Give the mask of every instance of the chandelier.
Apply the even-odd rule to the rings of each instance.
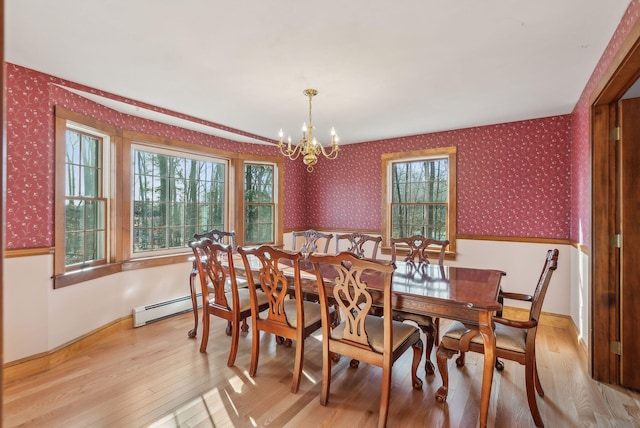
[[[331,128],[331,143],[328,151],[317,141],[313,134],[314,130],[312,119],[312,100],[313,96],[317,95],[318,91],[314,89],[307,89],[302,92],[309,98],[309,125],[303,123],[301,141],[296,145],[292,147],[290,135],[286,146],[283,140],[283,129],[279,130],[279,142],[278,146],[282,154],[291,160],[295,160],[302,155],[304,164],[307,165],[307,171],[312,172],[318,160],[318,155],[322,155],[329,159],[335,159],[339,153],[338,140],[334,127]]]

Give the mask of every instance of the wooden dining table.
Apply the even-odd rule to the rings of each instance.
[[[480,427],[486,427],[493,376],[496,342],[492,319],[494,312],[500,311],[502,307],[498,300],[501,280],[505,273],[499,270],[459,267],[396,261],[392,284],[393,293],[392,304],[394,310],[410,313],[461,321],[468,326],[477,328],[484,341],[485,349],[480,404]],[[303,260],[301,264],[301,283],[303,292],[309,295],[317,295],[317,282],[314,269],[310,262]],[[321,273],[328,284],[332,278],[332,267],[321,267]],[[436,393],[436,400],[446,402],[447,392],[442,386]],[[244,267],[240,256],[233,262],[237,270],[243,271]],[[373,305],[382,306],[382,292],[376,300],[375,292]],[[281,266],[284,272],[294,270],[289,266]]]
[[[396,270],[393,276],[394,309],[410,313],[461,321],[467,326],[477,328],[484,341],[485,348],[480,403],[480,427],[486,427],[494,369],[496,340],[492,320],[494,313],[501,310],[502,306],[498,300],[501,279],[506,273],[498,270],[435,265],[431,264],[416,264],[405,262],[396,262]],[[446,401],[448,391],[442,386],[436,393],[436,399],[442,402]]]

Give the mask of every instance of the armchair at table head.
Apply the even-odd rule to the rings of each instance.
[[[292,250],[307,254],[317,252],[327,253],[331,239],[333,238],[333,234],[325,234],[312,229],[309,229],[305,231],[292,231]],[[303,237],[303,242],[299,249],[296,250],[297,238],[301,236]],[[324,246],[320,246],[321,240],[324,239]]]
[[[422,345],[419,329],[412,325],[392,320],[392,277],[394,269],[393,264],[360,258],[349,252],[343,252],[336,255],[309,255],[309,259],[314,265],[322,309],[323,353],[323,370],[321,404],[328,404],[331,382],[331,361],[334,354],[349,356],[355,360],[382,367],[382,382],[379,408],[378,427],[385,427],[388,414],[393,363],[410,348],[414,351],[411,369],[412,385],[415,389],[421,389],[423,383],[416,374],[422,355]],[[330,299],[336,301],[345,319],[334,329],[329,315],[332,308]],[[369,315],[373,302],[378,299],[382,292],[383,317]],[[332,266],[336,273],[328,274],[326,266]]]
[[[346,251],[350,252],[362,258],[367,257],[376,260],[379,245],[382,240],[382,236],[377,236],[365,234],[358,232],[354,233],[336,234],[336,254],[340,253],[340,241],[348,241],[348,247]],[[371,252],[368,256],[366,253],[365,246],[369,246],[373,245]]]
[[[547,252],[544,264],[533,295],[503,292],[502,297],[506,299],[514,299],[531,303],[528,321],[520,321],[498,317],[494,317],[496,342],[496,358],[501,358],[517,362],[525,366],[525,382],[529,407],[536,426],[543,427],[544,425],[538,409],[535,391],[544,398],[544,392],[541,385],[537,368],[535,342],[538,324],[544,299],[553,273],[557,268],[558,250],[554,249]],[[482,337],[471,328],[458,321],[454,321],[442,337],[437,353],[438,367],[443,379],[442,393],[438,392],[438,399],[443,402],[447,397],[448,383],[447,359],[460,350],[484,353],[484,343]],[[464,357],[460,356],[456,361],[458,367],[464,366]]]
[[[195,258],[194,262],[200,279],[202,295],[202,307],[204,312],[203,321],[203,331],[201,341],[200,352],[206,352],[209,337],[210,321],[210,316],[217,316],[228,321],[228,327],[230,327],[231,345],[227,366],[233,366],[236,358],[238,346],[240,323],[251,315],[251,309],[249,292],[247,288],[238,289],[235,270],[232,259],[233,253],[231,246],[213,242],[208,237],[190,243]],[[267,307],[266,296],[258,296],[258,306],[264,309]]]

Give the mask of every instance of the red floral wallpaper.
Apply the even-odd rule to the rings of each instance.
[[[570,117],[566,115],[553,117],[443,132],[344,146],[337,160],[320,162],[308,184],[307,198],[310,208],[306,225],[321,228],[381,230],[381,154],[429,148],[457,146],[457,232],[463,234],[567,239],[569,235],[571,206],[570,185]]]
[[[380,154],[385,153],[455,145],[458,149],[458,232],[465,234],[527,237],[568,238],[570,226],[570,116],[545,118],[344,146],[340,156],[334,161],[321,161],[314,173],[308,174],[300,161],[285,161],[285,229],[324,228],[379,230],[381,223],[381,168]],[[269,146],[244,144],[122,114],[88,100],[60,87],[67,86],[123,100],[119,97],[8,63],[7,74],[7,248],[23,248],[53,245],[53,105],[59,105],[123,128],[229,150],[274,155],[275,149]]]
[[[53,106],[58,105],[114,125],[126,129],[237,152],[271,155],[277,154],[275,148],[265,145],[241,143],[119,113],[66,90],[58,85],[75,88],[135,104],[136,102],[89,88],[29,69],[7,63],[7,150],[6,243],[8,249],[53,246],[54,186],[54,125]],[[295,197],[304,187],[302,170],[291,164],[285,163],[285,224],[297,228],[305,227],[299,220],[305,218],[305,206]],[[185,118],[181,115],[154,107],[155,110]]]
[[[572,151],[571,164],[572,172],[571,191],[574,197],[570,237],[572,241],[586,245],[590,244],[590,214],[591,204],[590,163],[590,125],[589,118],[590,108],[589,99],[595,87],[618,52],[624,40],[640,17],[640,0],[633,0],[630,4],[613,36],[583,91],[572,113]]]
[[[568,239],[584,244],[589,242],[590,191],[589,136],[589,96],[640,16],[640,0],[633,0],[594,71],[571,115],[551,117],[343,146],[340,156],[334,161],[321,160],[314,173],[308,174],[301,162],[285,161],[285,229],[320,228],[379,230],[381,226],[381,154],[434,147],[457,146],[458,234]],[[8,249],[47,246],[53,245],[53,105],[59,105],[127,129],[234,151],[274,155],[277,150],[266,145],[248,145],[122,114],[92,102],[66,90],[58,85],[79,89],[192,120],[193,118],[140,103],[15,65],[7,63],[7,173],[6,240]]]

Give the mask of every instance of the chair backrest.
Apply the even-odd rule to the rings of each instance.
[[[365,349],[375,352],[371,345],[365,324],[365,320],[373,304],[372,290],[383,294],[384,336],[384,348],[391,350],[392,302],[391,286],[394,269],[393,263],[361,258],[351,252],[342,252],[337,255],[309,255],[309,260],[313,263],[316,274],[323,320],[323,333],[328,332],[330,300],[338,305],[341,313],[344,317],[345,327],[341,340],[347,341]],[[327,277],[327,265],[335,269],[335,279]]]
[[[300,310],[297,310],[297,325],[304,326],[304,313],[301,309],[302,296],[300,274],[300,262],[303,254],[274,248],[266,244],[255,248],[239,247],[238,252],[242,257],[244,263],[250,291],[254,300],[257,287],[261,288],[267,296],[269,307],[266,320],[273,322],[290,326],[284,308],[284,303],[289,293],[289,280],[283,271],[292,269],[294,273],[293,281],[295,298],[300,305]],[[288,277],[292,276],[289,271]]]
[[[354,233],[336,234],[336,254],[340,253],[340,240],[346,240],[350,243],[346,251],[350,252],[362,258],[367,257],[372,259],[376,259],[379,245],[382,240],[382,236],[377,236],[369,235],[358,232]],[[369,242],[373,242],[373,248],[370,255],[366,257],[364,246]]]
[[[552,250],[548,250],[544,266],[537,284],[534,294],[533,293],[529,320],[539,321],[540,316],[544,299],[553,273],[557,268],[558,256],[559,252],[557,248]]]
[[[217,306],[229,309],[233,308],[233,302],[228,302],[225,292],[232,291],[234,296],[237,296],[237,289],[233,286],[236,284],[235,271],[232,261],[233,252],[231,246],[225,245],[220,243],[214,242],[208,238],[191,241],[189,244],[193,251],[195,258],[194,262],[197,268],[200,280],[203,300],[203,305],[207,305],[210,301],[210,295],[211,290],[209,286],[213,289],[214,301]],[[227,283],[227,274],[231,279],[231,290],[226,289]],[[224,266],[228,265],[228,269]]]
[[[236,252],[236,236],[235,231],[224,231],[213,229],[209,231],[201,234],[194,234],[192,239],[199,240],[207,238],[216,243],[220,243],[232,246],[231,247],[233,252]]]
[[[329,244],[334,235],[330,234],[325,234],[311,229],[304,231],[296,231],[292,232],[292,250],[301,252],[302,253],[311,253],[318,252],[326,253],[328,252]],[[305,237],[302,245],[297,251],[296,248],[297,238],[300,236]],[[319,239],[325,239],[325,246],[319,248]]]
[[[414,235],[410,237],[400,238],[391,238],[392,261],[396,262],[397,250],[397,244],[405,245],[408,247],[409,251],[404,261],[411,262],[415,262],[417,257],[419,263],[430,263],[430,262],[427,252],[435,250],[439,251],[438,262],[440,266],[444,266],[444,258],[449,242],[448,240],[440,240],[430,239],[420,235]]]

